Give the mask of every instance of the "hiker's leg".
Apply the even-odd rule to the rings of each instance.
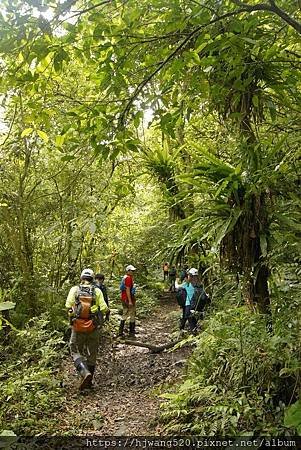
[[[135,323],[136,309],[136,305],[134,304],[130,306],[129,305],[129,310],[130,326],[129,335],[132,337],[136,336],[135,335]]]
[[[82,390],[89,386],[90,382],[91,382],[92,376],[88,369],[86,361],[83,355],[84,349],[86,342],[86,338],[85,333],[76,332],[72,330],[70,341],[69,343],[70,347],[71,355],[73,359],[75,367],[81,377],[81,381],[79,389]]]
[[[196,320],[195,316],[191,315],[188,318],[189,326],[190,330],[192,333],[196,333],[197,329],[197,318]]]
[[[124,332],[125,320],[121,319],[119,326],[118,335],[119,336],[121,337],[124,336]]]
[[[136,305],[134,304],[130,306],[129,307],[129,316],[130,322],[135,322],[136,310]]]
[[[182,307],[182,318],[180,320],[180,330],[184,330],[186,321],[185,314],[185,307],[186,306]]]
[[[69,343],[70,353],[71,351],[71,356],[73,360],[74,361],[80,357],[83,357],[83,355],[85,340],[84,333],[80,333],[75,331],[72,329]]]
[[[122,320],[126,321],[129,316],[129,305],[127,303],[123,302],[122,305],[123,309],[122,316]]]
[[[119,327],[118,336],[122,337],[123,335],[124,337],[124,331],[125,323],[129,313],[129,309],[127,304],[124,302],[122,302],[122,318],[120,322]]]
[[[87,335],[86,350],[87,348],[87,364],[91,366],[95,366],[96,362],[99,344],[99,337],[100,333],[98,329],[94,329],[91,333],[86,333]]]
[[[99,338],[100,334],[99,330],[96,329],[90,333],[86,333],[90,335],[88,336],[87,337],[87,345],[86,343],[88,356],[87,357],[87,365],[88,369],[91,374],[91,379],[87,384],[86,388],[91,388],[92,386],[92,382],[95,371],[98,350],[99,344]]]

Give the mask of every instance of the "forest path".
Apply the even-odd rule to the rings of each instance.
[[[71,433],[77,435],[88,434],[96,436],[125,436],[160,435],[160,426],[156,425],[154,421],[162,401],[156,391],[161,384],[178,380],[190,351],[189,348],[183,348],[170,352],[152,353],[146,348],[127,345],[121,343],[104,333],[101,343],[94,383],[96,387],[91,393],[84,395],[77,392],[78,381],[73,365],[69,360],[65,363],[64,374],[64,382],[66,389],[66,403],[60,411],[58,419],[58,428],[62,434]],[[158,345],[170,342],[171,338],[171,333],[177,329],[177,314],[178,308],[173,294],[164,292],[158,300],[158,305],[148,317],[137,321],[136,331],[138,341]]]

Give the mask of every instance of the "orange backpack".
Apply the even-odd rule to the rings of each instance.
[[[95,287],[90,285],[78,285],[78,291],[76,297],[74,309],[74,317],[72,325],[74,331],[81,332],[89,332],[93,331],[96,327],[94,319],[94,314],[91,313],[91,308],[95,302]]]

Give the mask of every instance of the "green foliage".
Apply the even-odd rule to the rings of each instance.
[[[287,409],[285,413],[284,422],[285,426],[294,428],[296,429],[299,436],[301,435],[301,402],[300,400],[295,403],[289,407]]]
[[[7,300],[17,304],[10,316],[13,323],[23,326],[28,318],[49,310],[47,330],[63,329],[66,325],[63,309],[66,292],[77,280],[84,265],[105,273],[106,278],[118,279],[129,262],[138,266],[137,281],[140,286],[147,283],[152,291],[140,288],[139,314],[148,314],[153,307],[155,294],[148,280],[162,260],[185,262],[201,268],[213,288],[236,293],[236,305],[263,303],[273,314],[274,338],[267,335],[263,319],[242,309],[219,312],[208,324],[208,329],[200,339],[194,364],[197,368],[179,395],[184,420],[180,428],[201,433],[257,431],[280,431],[284,405],[290,402],[280,391],[298,372],[295,343],[299,288],[296,278],[300,249],[300,123],[299,19],[298,2],[242,2],[209,0],[205,2],[149,0],[114,2],[30,1],[3,0],[0,15],[1,138],[0,167],[0,283]],[[10,344],[11,351],[20,362],[16,370],[32,390],[51,369],[52,347],[43,346],[44,328],[39,326],[16,334],[16,341],[25,354],[38,354],[36,347],[23,343],[30,332],[35,343],[45,348],[49,358],[42,356],[44,370],[34,356],[36,374],[31,372],[18,348]],[[217,285],[224,267],[239,275],[239,287]],[[20,404],[30,411],[34,406],[21,382],[12,375],[21,394]],[[18,404],[8,402],[5,408],[12,408],[11,421],[19,413]],[[287,421],[297,427],[292,406]],[[278,367],[275,360],[277,351],[282,355]],[[21,431],[33,430],[23,422]],[[170,417],[177,429],[177,422],[171,410]],[[26,372],[17,371],[24,361]],[[197,363],[198,358],[205,363],[202,369]],[[14,368],[13,354],[8,363]],[[17,396],[13,383],[9,389]]]
[[[206,323],[205,329],[196,339],[197,348],[189,361],[186,380],[170,393],[162,395],[169,400],[162,405],[163,411],[161,418],[166,424],[165,431],[175,433],[193,433],[201,435],[240,435],[247,433],[282,435],[289,432],[286,428],[297,427],[297,412],[295,422],[292,418],[297,406],[288,413],[284,422],[285,405],[289,403],[293,395],[297,395],[294,386],[298,379],[298,350],[293,332],[287,333],[285,337],[269,334],[262,316],[253,314],[244,307],[236,308],[231,307],[223,311],[215,313]]]
[[[13,330],[9,335],[9,341],[0,347],[0,354],[3,361],[1,365],[0,377],[1,381],[0,396],[2,406],[0,418],[1,428],[11,429],[18,434],[38,434],[41,429],[51,431],[55,425],[52,419],[52,415],[59,407],[63,400],[62,391],[57,376],[63,353],[62,348],[64,342],[60,333],[49,330],[49,317],[45,316],[38,318],[33,318],[22,331]]]

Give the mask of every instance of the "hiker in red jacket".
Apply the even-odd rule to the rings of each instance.
[[[124,328],[127,318],[129,318],[129,337],[135,337],[135,327],[136,305],[135,292],[134,281],[133,276],[136,269],[133,265],[128,265],[126,268],[126,273],[122,279],[120,286],[121,296],[122,305],[123,309],[122,319],[120,323],[119,329],[118,336],[124,336]]]

